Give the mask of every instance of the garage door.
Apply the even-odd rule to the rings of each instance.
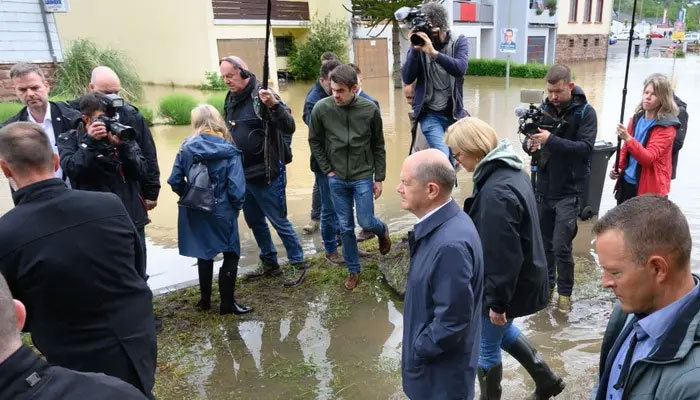
[[[389,77],[388,66],[388,48],[387,39],[383,38],[375,39],[355,39],[353,43],[355,59],[355,63],[360,67],[364,79],[385,77]]]

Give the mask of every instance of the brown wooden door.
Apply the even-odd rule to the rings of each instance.
[[[388,47],[387,39],[383,38],[377,38],[375,39],[354,39],[353,44],[355,58],[355,62],[360,68],[364,79],[385,77],[389,77],[388,64]]]
[[[262,73],[264,58],[264,39],[217,39],[217,44],[219,59],[223,58],[223,57],[235,55],[243,59],[248,64],[248,69],[256,75],[261,80],[263,75]]]

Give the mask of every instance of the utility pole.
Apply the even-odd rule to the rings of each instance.
[[[510,88],[509,87],[510,69],[510,57],[511,57],[510,53],[507,53],[506,77],[506,89]],[[508,0],[508,28],[512,27],[511,23],[512,5],[512,0]],[[497,40],[497,44],[499,41],[501,40]]]

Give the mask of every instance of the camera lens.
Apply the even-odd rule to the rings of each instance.
[[[418,35],[416,34],[414,34],[410,36],[410,40],[412,44],[417,46],[421,46],[425,45],[425,40]]]

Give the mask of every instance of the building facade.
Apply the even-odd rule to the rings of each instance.
[[[557,62],[566,62],[578,60],[606,58],[609,42],[609,35],[611,27],[613,10],[613,0],[559,0],[559,29],[557,39]]]

